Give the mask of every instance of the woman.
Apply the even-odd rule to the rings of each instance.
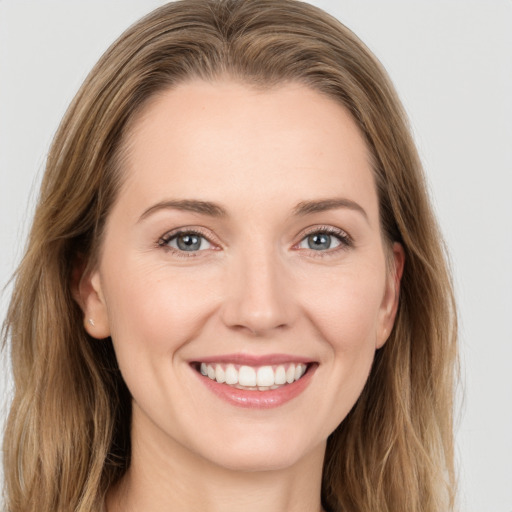
[[[427,197],[421,169],[399,101],[385,73],[363,44],[341,24],[316,8],[291,0],[186,0],[161,7],[128,30],[102,57],[71,104],[52,145],[27,252],[17,274],[5,332],[11,339],[15,392],[4,443],[7,504],[10,511],[228,510],[438,511],[452,508],[454,500],[452,401],[455,329],[453,296],[440,237]]]

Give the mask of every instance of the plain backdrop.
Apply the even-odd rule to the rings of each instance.
[[[432,197],[451,255],[461,320],[462,385],[459,391],[457,454],[460,477],[460,507],[463,512],[512,512],[512,83],[512,0],[326,0],[312,2],[338,17],[368,45],[387,68],[406,107],[429,180]],[[0,287],[5,285],[21,256],[49,144],[66,107],[93,64],[119,34],[142,15],[165,2],[156,0],[88,1],[60,0],[0,0]],[[5,417],[10,391],[10,378],[4,353],[0,378],[1,418]],[[1,296],[0,319],[4,318],[10,287]]]

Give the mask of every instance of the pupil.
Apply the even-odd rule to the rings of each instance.
[[[190,234],[186,234],[178,236],[177,244],[180,249],[186,251],[191,251],[200,249],[201,242],[200,237],[196,235]]]
[[[308,244],[310,249],[317,250],[328,249],[331,244],[331,239],[330,235],[319,233],[308,236]]]

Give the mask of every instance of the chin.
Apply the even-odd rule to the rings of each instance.
[[[235,454],[224,454],[220,457],[216,457],[212,462],[216,465],[230,471],[241,472],[261,472],[285,470],[295,466],[301,458],[297,458],[296,454],[279,453],[275,453],[253,454],[255,453]]]
[[[283,435],[273,436],[266,433],[258,432],[251,436],[247,435],[239,436],[231,442],[219,443],[211,445],[209,450],[201,454],[216,465],[232,471],[249,472],[277,471],[287,469],[296,465],[305,457],[313,451],[321,451],[322,457],[325,450],[325,440],[321,440],[315,444],[311,443],[311,438],[302,440],[293,435],[289,430]],[[210,450],[213,445],[216,450]]]

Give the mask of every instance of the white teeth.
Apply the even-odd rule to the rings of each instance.
[[[306,366],[302,364],[298,364],[296,367],[295,372],[295,380],[298,380],[304,374],[306,367]]]
[[[296,364],[292,363],[273,366],[268,365],[259,367],[253,367],[245,365],[237,367],[233,364],[212,364],[200,363],[199,368],[200,373],[219,383],[223,383],[241,389],[249,389],[263,391],[271,389],[276,389],[286,384],[290,384],[300,379],[306,371],[308,365],[300,363]]]
[[[286,371],[284,367],[285,366],[279,365],[281,366],[278,366],[275,373],[275,377],[274,381],[275,385],[282,385],[286,383]]]
[[[257,384],[256,376],[256,372],[254,368],[247,366],[241,366],[239,370],[239,375],[238,379],[240,385],[249,387],[252,386],[256,386]]]
[[[286,372],[286,380],[289,384],[295,381],[295,365],[293,364],[291,364],[288,368]]]
[[[274,372],[271,366],[263,366],[258,368],[256,377],[258,387],[262,386],[269,387],[274,385],[275,381]]]
[[[215,372],[215,380],[220,383],[224,383],[226,381],[226,377],[225,372],[221,365],[216,365]]]
[[[231,385],[239,384],[238,383],[238,372],[235,368],[233,364],[228,364],[226,368],[225,375],[225,380],[226,384]]]

